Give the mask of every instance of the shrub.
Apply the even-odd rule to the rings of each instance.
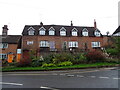
[[[32,61],[31,66],[36,67],[41,66],[44,60],[42,56],[40,57],[36,57],[32,59]]]
[[[71,55],[73,54],[67,53],[59,53],[61,54],[56,54],[54,58],[53,59],[53,63],[56,64],[67,61],[71,61],[75,58]]]
[[[68,61],[64,61],[66,62],[62,62],[57,65],[58,66],[68,66],[73,65],[72,62]]]
[[[109,52],[110,55],[114,55],[114,56],[118,54],[119,53],[117,49],[113,48],[110,48],[106,50],[108,54]]]
[[[46,64],[48,63],[45,63],[41,66],[44,67],[55,67],[56,65],[52,63]]]
[[[44,58],[44,62],[48,64],[48,63],[52,63],[53,59],[55,56],[55,54],[49,54],[49,55],[42,57]]]
[[[99,51],[95,51],[97,50],[88,52],[86,56],[88,64],[89,63],[100,62],[105,60],[105,58],[101,52]]]
[[[74,54],[74,58],[71,62],[74,64],[86,63],[86,55],[83,53],[79,53],[75,55]]]

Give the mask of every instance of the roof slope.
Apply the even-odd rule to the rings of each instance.
[[[116,34],[120,32],[120,25],[115,31],[113,34]]]
[[[21,40],[21,35],[9,35],[5,36],[1,36],[2,40],[1,42],[0,40],[0,42],[4,43],[15,44],[19,43],[20,38]]]
[[[78,36],[82,36],[82,31],[85,27],[88,31],[89,32],[89,36],[94,36],[94,31],[97,30],[93,27],[77,26],[72,26],[58,25],[43,25],[44,28],[46,29],[46,35],[50,35],[49,34],[48,32],[50,27],[53,27],[55,30],[55,36],[60,36],[60,32],[59,34],[61,28],[64,27],[65,28],[67,32],[67,36],[71,36],[71,32],[73,28],[76,28],[78,31]],[[24,29],[23,30],[22,35],[28,35],[28,30],[31,26],[32,27],[35,29],[35,35],[39,35],[39,30],[42,26],[40,25],[25,25]]]

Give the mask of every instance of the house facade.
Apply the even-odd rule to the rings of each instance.
[[[25,25],[25,26],[22,33],[22,49],[24,53],[24,50],[33,50],[35,51],[37,56],[39,56],[43,53],[55,52],[68,51],[70,52],[75,51],[79,52],[80,51],[86,51],[86,50],[90,51],[96,49],[100,49],[107,44],[108,37],[107,36],[103,36],[100,31],[96,26],[96,21],[94,21],[94,25],[93,27],[81,26],[73,26],[73,25],[72,21],[70,26],[60,25],[43,25],[42,21],[40,24],[41,25]]]
[[[2,52],[0,52],[0,59],[5,60],[9,61],[7,62],[12,62],[13,60],[18,61],[20,60],[21,56],[21,51],[20,53],[21,49],[21,35],[8,35],[7,32],[8,34],[8,29],[7,25],[4,25],[3,29],[2,34],[0,37],[2,40],[0,42],[0,48]]]

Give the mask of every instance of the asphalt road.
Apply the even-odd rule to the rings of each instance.
[[[82,69],[74,70],[56,71],[46,71],[28,72],[6,72],[2,73],[2,82],[0,82],[0,83],[2,86],[2,88],[42,88],[52,90],[54,89],[59,90],[59,88],[118,88],[118,86],[120,86],[118,81],[120,80],[119,73],[118,75],[120,69],[115,67],[111,67],[113,68],[109,68],[93,69]]]

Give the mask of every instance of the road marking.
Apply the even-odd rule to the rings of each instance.
[[[90,76],[88,77],[94,78],[97,76]]]
[[[74,77],[74,75],[66,75],[69,77]]]
[[[51,75],[59,75],[55,73],[54,73]]]
[[[109,77],[108,77],[100,77],[98,78],[109,79]]]
[[[11,85],[15,85],[22,86],[24,84],[14,83],[10,83],[4,82],[0,82],[0,84],[4,84]]]
[[[48,87],[41,86],[40,88],[45,89],[55,90],[59,90],[59,89]]]
[[[79,75],[76,76],[79,77],[83,77],[85,76]]]
[[[62,75],[67,75],[65,74],[59,74]]]
[[[112,78],[115,79],[120,79],[120,78]]]

